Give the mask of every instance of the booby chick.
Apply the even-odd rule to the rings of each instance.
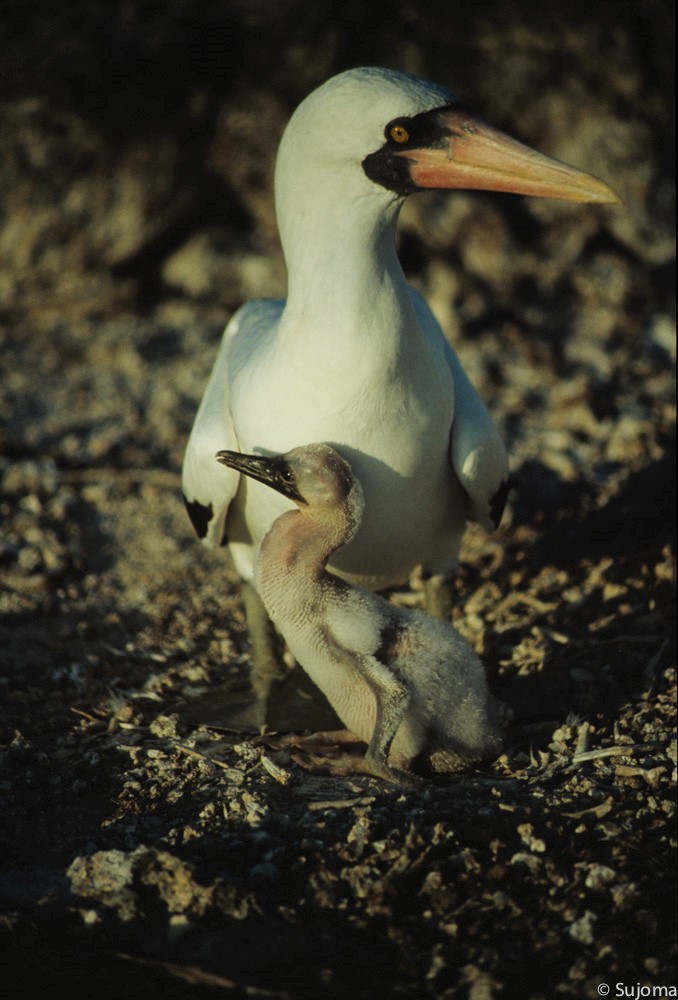
[[[422,189],[481,189],[597,203],[617,202],[609,187],[592,176],[533,151],[467,113],[447,89],[406,74],[378,68],[358,68],[337,75],[308,96],[294,112],[280,143],[275,174],[276,213],[288,272],[288,299],[248,301],[229,322],[187,445],[183,471],[183,487],[188,513],[199,537],[209,546],[227,545],[241,579],[252,646],[253,683],[263,699],[277,667],[269,624],[251,582],[259,543],[289,501],[256,483],[246,485],[236,469],[216,464],[213,454],[225,446],[234,451],[283,453],[300,444],[326,440],[339,444],[366,492],[366,513],[355,536],[332,557],[331,569],[349,581],[376,590],[402,584],[419,565],[426,581],[426,610],[448,620],[461,539],[469,519],[492,531],[501,517],[507,490],[508,462],[501,436],[423,298],[407,285],[395,248],[396,221],[405,197]]]
[[[498,707],[490,694],[481,662],[452,626],[420,611],[401,608],[368,590],[340,579],[326,569],[329,558],[354,537],[360,526],[365,506],[363,491],[348,462],[327,443],[295,448],[284,455],[265,457],[224,450],[216,454],[221,463],[273,488],[297,506],[278,517],[262,541],[253,579],[265,607],[296,659],[324,694],[346,727],[369,746],[359,770],[384,778],[405,782],[412,764],[438,772],[456,770],[467,763],[497,757],[502,744]]]

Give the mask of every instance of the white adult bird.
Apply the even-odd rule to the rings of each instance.
[[[360,772],[407,783],[412,766],[439,772],[455,771],[466,764],[497,757],[501,749],[502,707],[491,697],[481,661],[452,626],[420,611],[399,607],[366,589],[351,584],[326,571],[328,559],[355,536],[365,512],[362,488],[347,461],[327,443],[296,448],[281,456],[259,456],[224,450],[217,453],[217,461],[265,484],[291,500],[298,508],[278,516],[261,543],[254,579],[266,609],[295,657],[325,696],[349,730],[368,746],[364,758],[346,757],[331,765],[332,773]]]
[[[227,544],[240,577],[252,643],[254,686],[264,696],[275,666],[266,619],[251,582],[258,547],[268,528],[290,502],[213,460],[217,449],[274,454],[321,440],[340,445],[365,490],[366,515],[355,538],[334,557],[330,569],[351,581],[376,590],[402,583],[418,565],[427,581],[427,609],[446,618],[452,602],[448,582],[455,569],[467,518],[491,530],[499,523],[507,489],[508,462],[502,439],[423,298],[408,286],[395,251],[396,219],[406,196],[424,188],[474,188],[601,203],[618,201],[610,188],[596,178],[530,150],[463,111],[448,90],[400,72],[364,67],[336,75],[306,98],[294,113],[281,140],[275,174],[276,212],[289,277],[286,301],[258,300],[245,303],[228,325],[187,446],[183,472],[185,502],[197,534],[209,547]]]

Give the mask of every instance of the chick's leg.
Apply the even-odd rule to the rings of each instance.
[[[388,760],[391,745],[408,704],[409,698],[405,687],[393,677],[386,678],[373,674],[368,680],[374,692],[376,700],[376,718],[373,733],[364,758],[369,772],[376,776],[398,781],[401,776],[400,770],[389,765]]]

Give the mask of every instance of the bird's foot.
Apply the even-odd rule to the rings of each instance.
[[[339,720],[324,696],[299,666],[289,670],[281,680],[273,680],[265,695],[253,688],[250,679],[243,679],[210,690],[207,694],[192,700],[180,708],[180,716],[188,725],[202,725],[244,734],[268,732],[274,734],[338,725]]]
[[[364,773],[410,788],[422,789],[426,787],[427,783],[423,778],[406,769],[390,765],[387,761],[371,756],[368,751],[363,760],[366,769]]]
[[[305,734],[262,735],[254,741],[275,749],[288,751],[293,761],[306,771],[338,777],[346,777],[360,775],[383,779],[402,786],[421,789],[427,785],[424,779],[403,768],[395,766],[366,751],[366,744],[352,733],[346,729]]]
[[[325,758],[330,759],[337,748],[349,748],[357,755],[364,756],[367,745],[347,729],[339,729],[304,733],[282,733],[270,732],[255,738],[254,743],[258,745],[264,745],[272,749],[289,751],[292,756],[296,753],[319,761]]]
[[[365,776],[385,780],[398,785],[410,788],[423,789],[426,785],[426,781],[418,776],[385,763],[368,760],[367,756],[344,753],[332,756],[326,755],[298,754],[292,753],[292,759],[307,770],[336,777],[344,777]]]

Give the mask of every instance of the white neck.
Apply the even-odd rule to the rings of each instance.
[[[395,251],[395,232],[401,201],[369,181],[358,166],[359,175],[325,171],[295,176],[287,173],[278,190],[278,219],[288,272],[288,295],[280,333],[299,344],[299,338],[306,338],[331,358],[340,354],[349,361],[351,354],[345,348],[352,343],[362,351],[379,352],[385,364],[400,350],[406,332],[415,323],[405,278]]]

